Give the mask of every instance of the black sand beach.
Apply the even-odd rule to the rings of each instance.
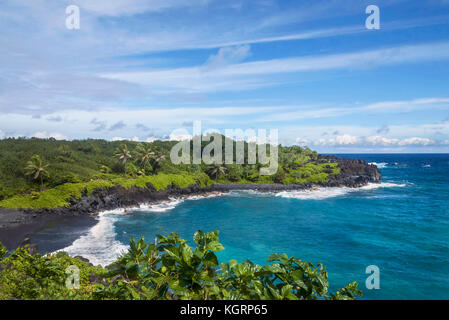
[[[68,246],[79,237],[79,231],[86,230],[96,224],[95,216],[88,215],[78,216],[66,216],[51,214],[35,214],[25,213],[21,211],[8,209],[0,208],[0,241],[5,245],[8,250],[13,250],[19,246],[25,238],[29,238],[33,244],[37,244],[39,253],[45,253],[60,249]],[[51,238],[51,247],[40,245],[42,239],[46,238],[47,242],[49,237]],[[59,236],[63,233],[63,237]]]

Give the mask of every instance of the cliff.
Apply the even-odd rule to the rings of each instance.
[[[349,187],[354,188],[363,186],[369,183],[380,183],[381,174],[378,168],[374,165],[370,165],[362,160],[346,159],[329,156],[319,156],[322,158],[331,159],[339,164],[340,172],[338,175],[329,175],[329,182],[295,184],[287,185],[273,183],[273,184],[217,184],[201,187],[199,183],[195,185],[191,185],[186,188],[182,188],[172,185],[163,190],[158,191],[148,182],[147,188],[135,187],[126,188],[119,186],[115,186],[109,189],[96,191],[89,195],[85,194],[79,200],[71,199],[69,207],[61,207],[53,209],[24,210],[25,213],[38,214],[47,213],[63,215],[84,215],[117,208],[138,206],[139,204],[164,200],[174,197],[193,195],[198,195],[213,192],[226,192],[234,190],[254,190],[262,192],[273,192],[310,189],[314,187]]]

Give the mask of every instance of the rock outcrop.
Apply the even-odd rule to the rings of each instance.
[[[52,209],[30,210],[24,210],[28,213],[38,214],[47,213],[65,215],[81,215],[92,214],[104,210],[109,210],[117,208],[130,207],[137,206],[142,203],[161,201],[174,197],[193,195],[199,195],[212,192],[226,192],[234,190],[254,190],[264,192],[299,190],[309,189],[317,186],[322,187],[360,187],[370,183],[380,183],[381,174],[376,166],[367,164],[364,160],[345,159],[329,156],[319,156],[323,160],[331,160],[338,163],[341,171],[339,175],[329,176],[329,182],[311,184],[313,183],[308,183],[288,185],[276,184],[215,184],[203,188],[199,185],[192,185],[186,188],[180,188],[176,186],[170,186],[164,190],[156,191],[152,185],[148,183],[147,188],[133,187],[126,189],[120,186],[116,186],[106,190],[99,190],[88,196],[84,195],[78,200],[73,199],[69,207]]]

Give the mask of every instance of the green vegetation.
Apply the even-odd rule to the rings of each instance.
[[[115,155],[120,162],[123,163],[125,176],[127,173],[127,163],[128,159],[132,158],[132,156],[129,150],[128,149],[126,144],[122,144],[119,148],[116,149]]]
[[[0,243],[0,299],[104,299],[123,300],[158,299],[162,300],[183,299],[218,300],[225,299],[241,300],[252,299],[258,300],[273,299],[305,300],[318,299],[340,299],[351,300],[362,294],[355,281],[334,294],[328,293],[329,287],[327,271],[323,265],[316,265],[285,255],[273,254],[268,259],[269,265],[260,266],[247,261],[240,263],[234,260],[220,264],[215,253],[224,249],[218,238],[218,231],[207,233],[198,230],[193,237],[195,248],[190,246],[175,233],[165,236],[158,235],[159,242],[147,244],[142,237],[138,242],[131,238],[130,249],[108,268],[95,267],[77,258],[73,258],[64,253],[43,256],[39,254],[32,255],[28,248],[19,248],[6,257],[7,250]],[[69,275],[66,271],[68,266],[75,266],[80,270],[79,288],[69,288],[66,284]]]
[[[25,175],[32,175],[34,180],[39,179],[40,179],[41,185],[41,191],[43,188],[43,177],[49,175],[47,170],[48,164],[44,164],[42,160],[39,155],[34,155],[31,159],[31,160],[27,162],[27,166],[25,167],[26,173],[25,171]]]
[[[258,174],[262,165],[258,162],[254,164],[207,165],[203,163],[198,165],[173,165],[169,158],[170,150],[178,142],[170,141],[156,141],[152,143],[142,143],[130,141],[122,142],[108,142],[103,140],[59,141],[54,139],[18,138],[0,139],[0,207],[41,209],[69,206],[72,201],[79,199],[82,195],[91,193],[96,190],[108,188],[119,185],[128,189],[132,187],[153,188],[160,191],[171,185],[183,188],[200,183],[203,187],[216,182],[241,184],[256,183],[278,183],[287,184],[328,182],[329,176],[341,173],[337,163],[333,163],[319,157],[317,153],[309,149],[296,146],[279,148],[279,169],[275,175],[265,176]],[[244,143],[245,163],[247,163],[248,144]],[[224,149],[226,138],[222,137]],[[209,142],[204,142],[203,149]]]

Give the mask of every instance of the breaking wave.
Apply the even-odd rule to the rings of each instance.
[[[71,256],[81,256],[88,259],[92,264],[105,266],[115,261],[120,255],[128,250],[128,246],[115,239],[116,234],[114,224],[118,220],[120,216],[124,214],[124,209],[115,209],[117,210],[106,211],[99,214],[97,218],[98,222],[95,226],[90,229],[87,233],[76,240],[69,246],[57,251],[65,251]]]
[[[336,197],[342,196],[351,193],[382,188],[401,187],[405,187],[407,184],[383,183],[378,184],[372,183],[365,186],[357,188],[339,187],[322,188],[311,190],[290,191],[286,191],[280,192],[275,194],[275,196],[285,198],[293,198],[303,200],[319,200]]]
[[[179,199],[171,198],[170,200],[161,202],[156,204],[142,205],[140,205],[140,208],[134,209],[132,210],[138,210],[154,212],[163,212],[168,211],[173,209],[181,203],[183,202],[183,199]]]
[[[376,165],[379,169],[386,168],[388,164],[389,163],[382,162],[378,163],[374,162],[369,162],[371,163],[367,163],[371,165]]]
[[[87,233],[76,240],[69,246],[57,251],[65,251],[71,256],[81,256],[88,259],[95,265],[99,265],[106,266],[117,260],[117,258],[128,250],[129,246],[124,244],[116,239],[115,222],[126,215],[125,208],[101,212],[97,217],[98,222],[95,226],[88,230]],[[342,196],[349,193],[376,189],[381,188],[403,187],[407,184],[386,183],[376,184],[373,183],[359,188],[343,188],[339,187],[331,188],[321,188],[313,190],[290,191],[286,191],[275,193],[262,193],[253,190],[239,191],[233,191],[229,193],[193,196],[182,199],[175,198],[155,204],[141,205],[140,208],[131,208],[126,210],[133,211],[139,210],[153,212],[165,212],[173,209],[184,201],[191,200],[197,200],[224,195],[240,196],[251,195],[275,196],[286,198],[292,198],[304,200],[318,200],[335,197]]]

